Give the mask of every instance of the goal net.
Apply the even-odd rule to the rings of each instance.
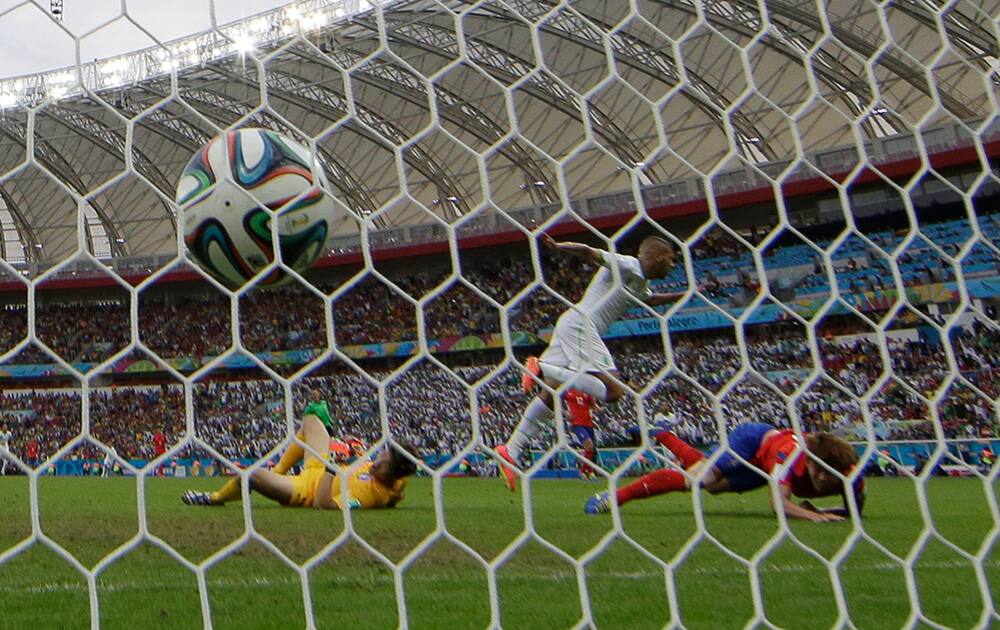
[[[12,516],[0,520],[0,612],[17,623],[116,625],[455,627],[781,626],[786,627],[992,626],[997,618],[997,483],[1000,272],[996,5],[985,2],[752,2],[483,0],[307,0],[284,4],[205,0],[187,14],[150,3],[7,3],[0,7],[0,31],[25,50],[47,47],[0,79],[0,493]],[[306,147],[326,180],[321,196],[338,209],[318,262],[301,274],[282,258],[238,288],[208,274],[185,245],[185,207],[174,201],[182,171],[199,148],[223,132],[267,128]],[[575,310],[598,266],[547,247],[542,235],[630,256],[647,235],[669,241],[677,262],[650,290],[673,296],[657,307],[632,299],[601,334],[617,369],[601,374],[622,397],[592,406],[592,449],[571,401],[590,363],[561,383],[535,384],[555,398],[554,417],[527,441],[517,464],[517,493],[504,488],[501,455],[531,399],[521,391],[529,357],[543,353],[562,312]],[[657,469],[682,470],[682,463],[651,436],[663,422],[716,465],[725,454],[759,471],[729,440],[737,426],[762,422],[798,435],[828,432],[852,443],[859,463],[845,476],[803,449],[801,460],[849,485],[865,478],[865,504],[850,494],[815,503],[848,510],[844,523],[798,522],[780,510],[782,464],[759,492],[714,496],[697,488],[705,473],[685,474],[695,490],[618,505],[614,491]],[[291,511],[257,495],[252,477],[301,441],[301,415],[318,400],[328,403],[332,449],[343,449],[337,496],[349,500],[349,478],[384,450],[410,443],[418,471],[395,510]],[[218,509],[181,504],[184,490],[213,491],[235,478],[242,501]],[[605,493],[609,512],[584,514],[587,498]],[[282,287],[265,287],[276,267],[291,277]],[[629,280],[615,267],[613,292]]]

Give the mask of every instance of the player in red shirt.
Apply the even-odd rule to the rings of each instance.
[[[33,468],[37,467],[39,463],[39,445],[36,439],[31,439],[27,445],[27,453],[26,453],[28,465]]]
[[[166,437],[163,432],[158,430],[153,434],[154,458],[159,457],[165,453],[166,449]],[[158,477],[163,475],[163,471],[162,466],[156,469],[155,473]]]
[[[596,471],[589,462],[596,462],[596,436],[592,414],[595,402],[594,398],[588,394],[574,389],[568,389],[564,395],[571,432],[573,433],[586,461],[579,461],[579,469],[580,477],[592,479],[596,477]]]
[[[154,457],[158,457],[164,454],[166,450],[166,438],[162,431],[157,431],[153,437],[154,453]]]
[[[770,476],[781,465],[779,485],[783,511],[786,517],[822,522],[843,520],[849,513],[847,496],[840,478],[807,455],[806,450],[842,475],[849,475],[858,461],[853,447],[844,440],[827,433],[804,434],[805,445],[801,445],[794,431],[778,429],[766,423],[750,423],[736,427],[729,435],[729,449],[711,465],[699,484],[709,493],[742,492],[766,486],[768,482],[753,466]],[[646,475],[617,491],[615,498],[619,506],[633,499],[642,499],[669,492],[682,492],[690,490],[688,477],[676,470],[664,469]],[[690,476],[696,476],[708,462],[704,454],[687,444],[666,427],[658,426],[653,438],[673,453]],[[800,505],[792,501],[792,495],[804,499],[838,495],[843,497],[844,507],[820,510],[807,501]],[[610,511],[610,494],[602,493],[590,498],[585,505],[585,513],[596,514]],[[859,475],[853,485],[854,496],[860,515],[864,502],[864,481]],[[748,461],[752,468],[738,458]]]

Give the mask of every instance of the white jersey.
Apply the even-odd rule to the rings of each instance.
[[[573,309],[568,310],[564,316],[571,317],[587,316],[593,323],[599,334],[605,332],[614,321],[618,320],[635,301],[644,301],[651,295],[650,282],[645,278],[639,260],[635,257],[607,252],[602,252],[602,266],[593,276],[584,294]],[[611,265],[616,266],[620,274],[620,284],[616,284]]]
[[[11,431],[7,430],[5,431],[0,431],[0,445],[9,450],[10,442],[13,436]]]
[[[659,411],[654,416],[654,423],[659,424],[677,425],[679,422],[679,418],[675,412],[666,413]]]

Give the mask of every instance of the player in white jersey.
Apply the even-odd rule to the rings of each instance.
[[[680,424],[680,420],[670,401],[663,400],[653,418],[653,425],[676,427]]]
[[[9,451],[10,447],[10,443],[13,436],[11,431],[5,426],[0,429],[0,445],[4,450]],[[7,457],[0,457],[0,461],[2,461],[2,465],[0,465],[0,475],[5,476],[8,462]]]
[[[118,454],[114,446],[110,446],[108,451],[105,452],[101,467],[101,477],[109,477],[113,470]]]
[[[564,242],[559,243],[544,233],[541,238],[544,245],[552,249],[584,257],[601,266],[592,278],[582,298],[560,316],[546,350],[539,358],[529,357],[526,366],[531,374],[525,377],[525,392],[530,392],[537,377],[552,389],[570,381],[574,389],[587,393],[599,402],[612,402],[621,397],[625,390],[614,377],[617,366],[600,335],[629,308],[640,301],[653,307],[675,300],[681,293],[653,294],[649,286],[651,280],[662,278],[672,269],[674,262],[674,247],[664,239],[654,236],[646,237],[639,246],[638,257],[622,255],[595,248],[582,243]],[[543,388],[528,405],[518,425],[506,444],[498,447],[497,452],[508,464],[516,465],[522,450],[541,427],[541,423],[553,417],[553,398],[549,389]],[[510,466],[502,465],[500,469],[510,490],[515,492],[517,475]]]

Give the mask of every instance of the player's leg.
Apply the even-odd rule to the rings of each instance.
[[[550,420],[553,416],[553,397],[550,389],[542,388],[539,392],[529,403],[522,415],[521,419],[506,443],[497,447],[497,453],[506,463],[501,464],[500,471],[508,488],[512,492],[516,491],[517,477],[513,467],[518,465],[523,451],[542,427],[542,423]],[[556,381],[546,378],[545,383],[548,388],[554,388],[559,385]]]
[[[678,436],[671,430],[663,430],[663,427],[655,427],[651,437],[671,452],[685,470],[689,470],[706,458],[703,453],[690,445]]]
[[[605,374],[596,375],[598,371],[614,372],[615,368],[611,355],[592,322],[585,321],[570,310],[559,319],[549,345],[539,359],[540,374],[548,388],[554,389],[563,383],[572,382],[573,387],[590,395],[600,401],[617,400],[622,394],[622,387]],[[530,402],[515,430],[506,444],[498,447],[497,452],[508,464],[516,465],[523,450],[545,422],[552,418],[554,401],[550,389],[543,388]],[[509,490],[515,491],[517,478],[512,467],[502,463],[500,469]],[[596,368],[595,374],[580,371],[585,368]],[[610,389],[602,379],[607,380],[614,385]]]
[[[312,413],[303,417],[302,425],[298,434],[308,450],[298,443],[292,442],[295,447],[288,459],[292,461],[289,467],[300,459],[304,459],[304,467],[316,466],[316,461],[322,469],[329,454],[329,435],[320,418]],[[258,469],[252,473],[249,480],[251,489],[283,505],[288,505],[295,493],[295,478],[272,471]]]
[[[636,499],[643,499],[671,492],[685,492],[689,490],[691,481],[690,477],[675,469],[660,469],[642,476],[637,480],[617,490],[614,495],[616,502],[620,505]],[[686,471],[692,476],[698,475],[704,466],[705,459],[703,454],[679,438],[671,431],[659,430],[652,436],[672,452]],[[585,513],[595,514],[610,511],[611,494],[607,493],[600,493],[589,499],[585,505]],[[719,472],[714,466],[706,474],[706,481],[714,483]]]
[[[507,443],[507,449],[512,458],[516,461],[520,455],[523,448],[527,446],[531,439],[542,426],[541,422],[550,420],[553,416],[553,396],[550,389],[543,388],[529,403],[522,415],[521,419]],[[554,389],[560,384],[551,379],[545,378],[546,387]]]
[[[294,487],[293,478],[285,475],[281,475],[265,470],[256,470],[250,476],[249,480],[250,488],[259,492],[265,496],[283,504],[287,503],[293,492]],[[224,483],[220,489],[214,492],[187,490],[181,496],[182,503],[189,505],[207,505],[219,506],[242,499],[240,476],[235,476]]]
[[[630,501],[647,498],[673,492],[686,492],[690,490],[693,478],[700,474],[707,464],[705,459],[686,470],[687,475],[676,469],[665,469],[657,470],[642,476],[637,480],[617,490],[614,494],[614,498],[618,505],[622,505]],[[701,487],[712,494],[729,491],[729,485],[724,472],[715,466],[709,466],[699,483]],[[610,512],[611,494],[604,492],[591,497],[585,504],[584,509],[587,514],[596,514]]]
[[[502,461],[499,470],[510,492],[516,491],[517,477],[515,470],[523,451],[545,423],[553,417],[554,399],[549,388],[555,388],[560,384],[551,378],[541,375],[547,388],[542,388],[531,400],[525,409],[517,425],[505,444],[498,446],[496,450]],[[565,318],[561,317],[546,349],[540,359],[555,365],[568,365],[568,358],[564,351],[560,330]],[[535,379],[540,376],[538,372],[539,361],[529,361],[532,372],[528,379],[521,379],[527,393],[534,387]]]
[[[290,477],[270,471],[257,470],[250,477],[250,488],[259,491],[267,497],[282,503],[287,503],[294,490],[294,483]],[[229,502],[240,500],[242,496],[239,477],[232,477],[218,491],[212,492],[185,491],[182,495],[182,502],[189,505],[223,505]],[[325,428],[317,417],[311,415],[304,418],[300,432],[308,446],[322,456],[329,455],[329,439]],[[297,445],[305,455],[307,463],[310,459],[317,460],[316,456]]]
[[[541,374],[546,380],[552,379],[559,384],[570,383],[573,388],[588,394],[600,402],[615,402],[625,394],[625,389],[617,380],[617,370],[612,355],[592,324],[585,323],[579,326],[568,327],[539,359]],[[569,342],[563,337],[570,337]]]
[[[688,475],[672,469],[658,470],[641,477],[636,481],[615,491],[615,499],[619,505],[638,499],[643,499],[671,492],[685,492],[691,489],[692,478],[700,476],[700,486],[711,494],[727,492],[742,492],[766,484],[766,480],[739,459],[749,461],[759,447],[764,435],[771,427],[764,425],[744,425],[734,430],[730,436],[730,448],[733,452],[724,452],[712,466],[702,453],[685,442],[670,430],[659,430],[653,435],[654,439],[673,453]],[[610,511],[610,494],[602,493],[591,498],[585,505],[585,512],[593,514]],[[703,472],[705,465],[710,467]]]
[[[249,480],[250,488],[266,497],[284,505],[288,504],[294,492],[294,482],[292,477],[266,470],[258,469],[252,473]]]
[[[305,451],[301,443],[304,442],[304,434],[301,430],[296,433],[294,438],[287,446],[276,464],[270,471],[280,475],[284,475],[297,463],[304,458]]]
[[[609,370],[607,371],[595,372],[584,375],[585,377],[598,379],[603,387],[604,394],[603,398],[596,398],[605,402],[614,402],[618,400],[625,394],[626,390],[623,385],[618,381],[618,370]],[[581,389],[577,384],[573,385],[579,389]],[[601,391],[598,387],[594,391]]]
[[[305,430],[301,426],[299,431],[295,434],[295,439],[289,443],[278,462],[271,470],[278,474],[285,474],[293,466],[305,457],[306,452],[302,445],[306,440]],[[304,427],[309,418],[313,418],[323,426],[328,440],[332,429],[332,420],[326,402],[313,402],[306,407],[303,413],[302,426]]]
[[[581,373],[579,367],[572,370],[573,366],[593,365],[599,368],[606,367],[614,368],[613,360],[593,326],[588,322],[581,323],[569,312],[560,317],[549,344],[536,365],[540,366],[540,376],[551,390],[571,380],[574,387],[589,394],[598,400],[605,402],[608,390],[598,378],[591,374]],[[542,422],[550,419],[553,415],[553,399],[550,389],[543,388],[530,402],[513,434],[505,446],[498,450],[502,457],[513,463],[517,461],[522,449],[539,430]],[[505,471],[509,487],[513,490],[512,479]],[[600,346],[596,351],[590,348],[596,343]],[[596,353],[596,362],[589,358]]]
[[[558,385],[568,382],[572,383],[573,388],[588,394],[601,402],[613,402],[619,400],[624,394],[626,390],[618,380],[618,371],[612,367],[602,370],[582,372],[551,363],[544,356],[534,361],[528,361],[529,370],[535,378],[544,380],[547,384],[551,381]],[[526,376],[525,379],[530,379],[533,384],[536,379]],[[531,389],[525,386],[525,393],[529,393]]]
[[[303,419],[300,429],[302,441],[308,448],[303,450],[304,467],[312,461],[317,461],[324,466],[329,457],[330,451],[330,436],[319,417],[312,415],[307,415]]]
[[[593,478],[597,472],[593,466],[596,461],[595,433],[593,427],[581,425],[574,425],[570,428],[574,434],[575,438],[585,460],[579,462],[579,473],[582,478]]]
[[[671,431],[658,431],[654,437],[675,455],[689,476],[674,470],[667,469],[653,472],[618,490],[616,496],[619,505],[631,500],[646,498],[669,492],[686,491],[690,489],[690,478],[701,475],[700,486],[711,494],[730,492],[740,493],[767,485],[767,479],[747,464],[754,456],[763,441],[766,434],[773,430],[772,426],[762,423],[751,423],[738,426],[729,434],[729,447],[707,471],[702,472],[708,461],[702,453],[679,438]],[[597,513],[609,511],[610,496],[606,493],[591,498],[585,505],[586,513]]]

